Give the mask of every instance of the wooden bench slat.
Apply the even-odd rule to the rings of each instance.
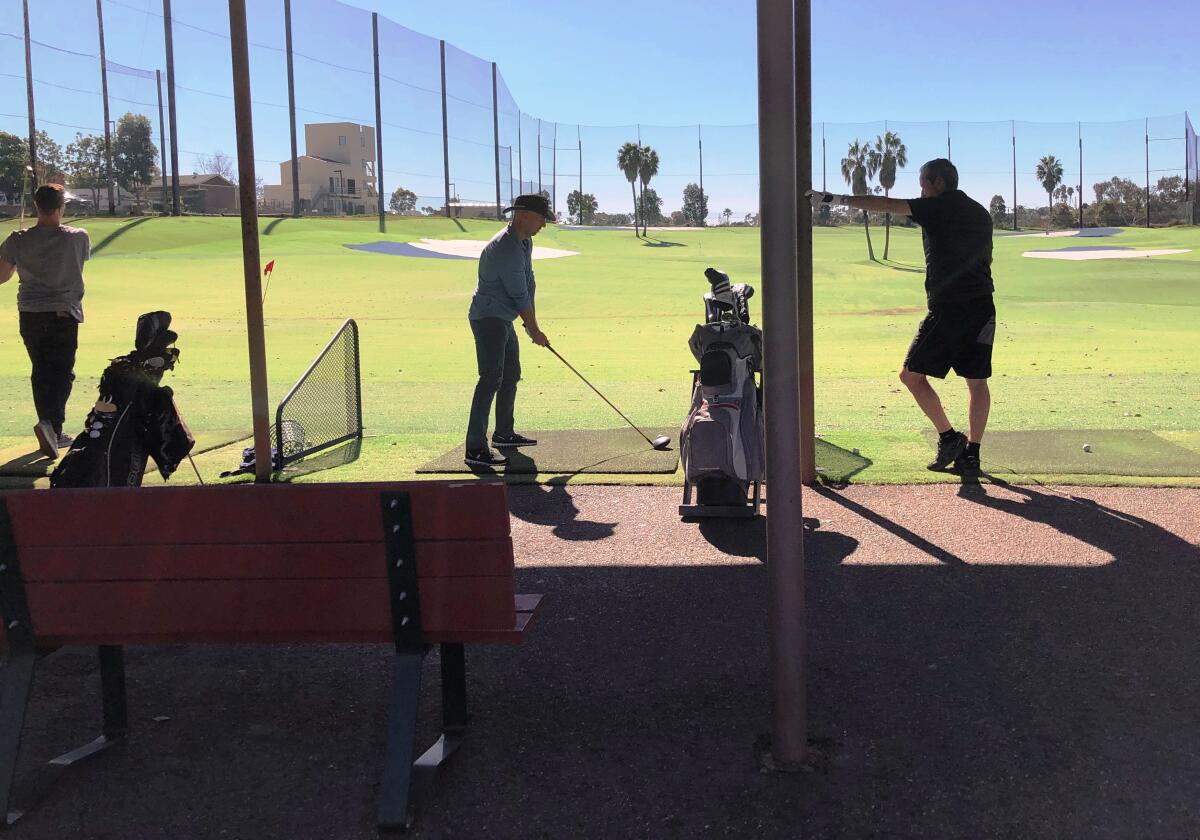
[[[233,545],[229,544],[137,547],[109,546],[86,548],[75,546],[48,546],[22,547],[19,552],[22,573],[26,582],[152,580],[171,579],[180,580],[356,578],[383,579],[387,576],[382,541],[334,544],[284,543]],[[428,578],[512,576],[513,556],[511,537],[486,540],[418,542],[415,548],[421,587]]]
[[[503,484],[487,482],[398,482],[357,484],[181,487],[120,489],[60,489],[51,494],[22,491],[3,494],[13,520],[18,546],[177,545],[195,542],[199,532],[210,542],[232,544],[283,542],[335,543],[361,540],[364,534],[377,534],[381,527],[379,495],[382,491],[410,493],[415,540],[480,540],[510,535],[509,517]],[[277,515],[262,515],[267,508]]]
[[[145,638],[172,637],[179,641],[210,640],[215,636],[249,640],[267,637],[286,639],[318,638],[329,641],[394,640],[387,582],[380,579],[242,580],[84,582],[76,583],[29,583],[26,590],[35,632],[65,644],[95,644],[98,637],[125,639],[128,644],[144,643]],[[431,578],[420,583],[421,624],[426,632],[454,633],[463,630],[510,630],[516,615],[511,577]]]
[[[530,610],[517,611],[513,629],[508,631],[479,631],[465,630],[447,634],[436,631],[425,634],[430,643],[454,642],[515,644],[520,643],[537,615],[543,595],[516,595],[517,602],[532,606]]]

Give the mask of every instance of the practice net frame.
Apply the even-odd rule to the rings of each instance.
[[[276,452],[274,468],[278,470],[311,454],[363,436],[358,326],[353,319],[347,319],[278,406],[272,431],[272,444]]]

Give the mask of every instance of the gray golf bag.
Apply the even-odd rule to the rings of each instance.
[[[688,344],[700,367],[693,372],[692,406],[679,434],[685,485],[683,503],[678,509],[682,517],[705,517],[754,516],[758,513],[765,470],[765,429],[762,411],[761,371],[762,367],[762,335],[759,328],[750,324],[748,302],[755,290],[746,284],[730,285],[726,274],[710,268],[705,271],[713,290],[704,295],[706,323],[697,325]]]

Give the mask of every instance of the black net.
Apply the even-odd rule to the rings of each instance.
[[[361,381],[357,324],[352,320],[347,320],[279,405],[272,433],[272,445],[277,453],[277,467],[285,466],[313,453],[362,436]]]

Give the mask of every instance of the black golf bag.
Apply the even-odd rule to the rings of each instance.
[[[730,285],[728,275],[709,267],[705,273],[713,287],[704,297],[706,323],[697,325],[688,344],[700,367],[694,371],[691,408],[679,435],[685,485],[681,517],[722,516],[755,516],[758,512],[765,471],[765,430],[762,412],[761,372],[762,368],[762,335],[759,328],[750,324],[748,301],[754,294],[753,287],[743,284]]]
[[[50,476],[50,487],[133,487],[141,485],[148,459],[152,459],[164,479],[168,478],[193,448],[195,441],[174,403],[172,389],[160,385],[163,374],[174,367],[179,358],[179,350],[172,346],[178,336],[169,327],[171,319],[170,313],[160,311],[143,315],[138,319],[134,351],[112,360],[101,376],[98,399],[87,417],[85,427]]]

